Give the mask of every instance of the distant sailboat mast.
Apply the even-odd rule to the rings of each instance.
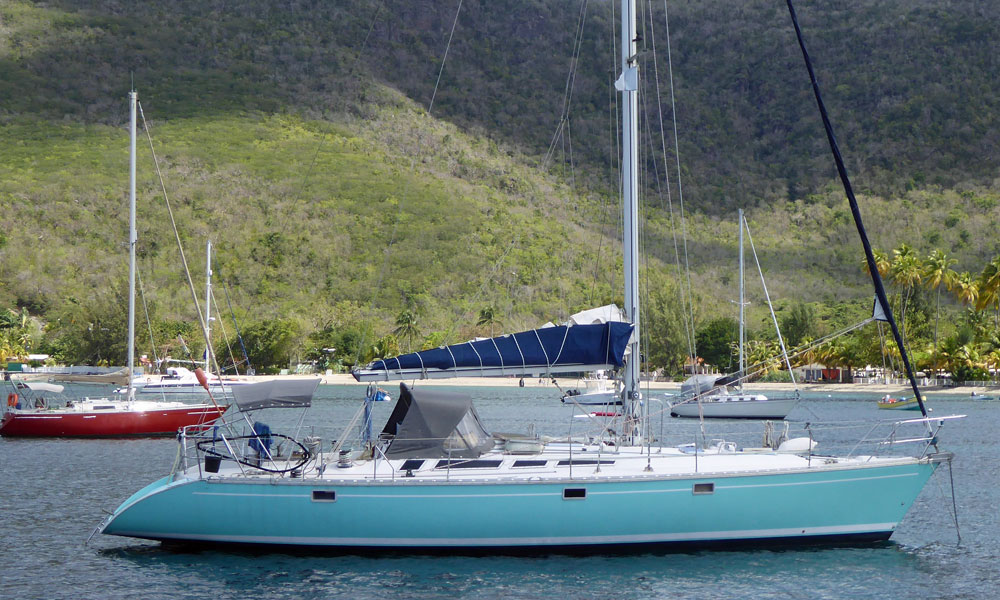
[[[135,350],[134,345],[136,260],[136,245],[137,241],[136,220],[136,135],[137,113],[137,93],[133,89],[129,92],[130,114],[130,170],[129,195],[130,209],[129,232],[129,281],[128,314],[127,362],[127,399],[131,401],[134,397],[133,375]]]
[[[625,314],[634,327],[623,375],[625,416],[635,422],[642,422],[639,388],[641,359],[640,354],[640,322],[638,276],[639,247],[638,249],[638,93],[639,72],[636,51],[636,17],[634,0],[622,0],[622,73],[615,86],[622,93],[623,115],[623,167],[622,182],[624,227],[623,242],[625,288],[624,292]],[[641,443],[641,431],[626,427],[626,435],[633,437],[632,443]]]
[[[745,278],[744,239],[743,235],[744,229],[744,219],[743,210],[739,208],[738,215],[739,237],[739,389],[742,390],[745,373],[745,357],[744,353],[745,341]]]
[[[211,258],[212,242],[208,240],[206,246],[206,294],[205,325],[206,347],[204,356],[205,360],[205,373],[211,373],[211,355],[209,350],[210,338],[210,326],[211,320],[210,313],[212,293],[211,291],[212,265]]]

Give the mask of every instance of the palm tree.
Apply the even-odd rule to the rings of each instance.
[[[766,340],[751,340],[746,343],[745,351],[747,367],[747,371],[754,374],[754,379],[765,376],[773,372],[782,371],[781,353],[777,343]],[[744,377],[749,374],[743,374]]]
[[[1000,348],[994,348],[983,357],[988,370],[990,371],[992,376],[996,376],[1000,377]]]
[[[904,344],[906,343],[905,315],[907,303],[911,296],[915,287],[921,282],[923,275],[923,268],[920,258],[916,255],[915,251],[904,243],[897,248],[893,250],[894,258],[889,273],[894,283],[898,285],[901,289],[900,316],[900,326]]]
[[[795,367],[812,365],[816,361],[816,350],[813,345],[814,341],[812,337],[804,337],[801,341],[799,346],[791,351],[796,354],[795,358],[791,361]]]
[[[934,337],[934,349],[936,353],[938,341],[938,328],[940,304],[940,289],[943,284],[948,290],[952,291],[957,273],[949,267],[958,261],[947,256],[943,251],[935,249],[929,255],[924,265],[925,286],[929,289],[936,292],[936,303]]]
[[[407,351],[409,352],[412,346],[413,338],[419,336],[419,329],[417,325],[417,315],[412,311],[408,309],[402,311],[397,317],[395,323],[396,327],[392,332],[399,337],[405,337],[407,340]]]
[[[873,249],[873,255],[878,272],[881,277],[885,278],[888,274],[891,268],[891,261],[888,254],[884,251],[876,249]],[[866,258],[863,262],[863,270],[870,276],[871,274],[867,260]]]
[[[479,317],[477,322],[477,326],[490,326],[490,337],[494,337],[494,325],[500,324],[500,320],[497,316],[494,306],[488,306],[479,311]]]
[[[20,358],[26,356],[30,350],[32,344],[30,323],[32,319],[25,308],[19,312],[12,309],[8,309],[0,314],[0,363],[6,364],[7,358]]]
[[[837,367],[840,361],[839,356],[839,349],[832,343],[828,342],[817,347],[815,354],[815,358],[818,363],[823,365],[824,369],[829,369]]]
[[[979,293],[979,286],[977,280],[973,278],[972,274],[968,272],[962,272],[955,277],[952,290],[963,305],[976,305]]]
[[[978,282],[979,296],[976,302],[976,306],[977,310],[982,310],[991,305],[996,307],[998,316],[1000,313],[1000,256],[996,256],[986,266],[980,276]],[[996,318],[1000,322],[1000,315]]]

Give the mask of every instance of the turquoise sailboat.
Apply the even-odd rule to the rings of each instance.
[[[186,428],[179,434],[180,454],[173,471],[127,498],[97,529],[105,534],[168,541],[325,547],[351,551],[388,548],[432,551],[446,549],[545,551],[565,549],[600,551],[633,546],[872,542],[889,538],[937,467],[952,456],[937,449],[937,430],[948,417],[920,418],[890,424],[868,453],[820,454],[812,434],[751,449],[723,439],[696,445],[668,446],[650,430],[651,404],[643,399],[639,383],[640,300],[638,282],[638,64],[635,2],[622,0],[621,75],[616,85],[623,102],[625,321],[551,327],[415,353],[376,362],[353,373],[359,381],[410,380],[460,376],[533,376],[617,369],[623,382],[621,414],[597,432],[552,438],[489,433],[467,395],[402,384],[394,410],[377,436],[369,420],[371,395],[343,431],[359,431],[360,439],[347,442],[272,433],[257,417],[264,410],[306,410],[318,381],[278,381],[233,388],[236,411],[218,428]],[[911,435],[901,433],[908,426],[919,430]]]

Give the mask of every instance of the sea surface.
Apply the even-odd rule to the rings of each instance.
[[[719,551],[657,552],[618,555],[562,556],[425,556],[389,553],[370,556],[160,547],[158,543],[99,535],[87,540],[105,515],[139,488],[169,472],[178,447],[172,438],[114,440],[0,439],[0,598],[202,598],[206,599],[337,598],[384,600],[403,598],[489,598],[541,600],[607,598],[932,598],[937,599],[1000,598],[1000,436],[1000,402],[934,395],[929,401],[934,415],[965,414],[967,418],[947,423],[940,436],[941,449],[956,453],[951,474],[946,467],[938,469],[889,543],[877,546]],[[492,431],[526,432],[533,422],[538,433],[565,434],[572,421],[572,408],[562,405],[554,388],[461,388],[473,396],[485,426]],[[874,395],[807,394],[789,417],[794,429],[835,420],[851,421],[863,436],[871,420],[914,417],[919,413],[878,411]],[[363,387],[322,385],[304,422],[307,429],[336,438],[336,424],[346,422],[360,405]],[[706,435],[710,438],[761,437],[760,422],[708,422]],[[698,424],[669,418],[652,420],[658,435],[698,439]],[[95,396],[110,391],[98,386],[68,386],[67,393]],[[276,418],[273,430],[296,425],[299,413]],[[380,403],[375,413],[376,428],[387,417],[393,403]],[[952,510],[953,479],[961,543]],[[650,406],[659,406],[656,391]]]

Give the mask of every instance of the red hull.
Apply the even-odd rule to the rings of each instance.
[[[226,411],[226,406],[220,407],[191,405],[186,407],[156,409],[144,411],[82,412],[77,413],[52,411],[26,412],[7,412],[0,424],[0,435],[15,437],[100,437],[174,435],[180,427],[212,423]]]

